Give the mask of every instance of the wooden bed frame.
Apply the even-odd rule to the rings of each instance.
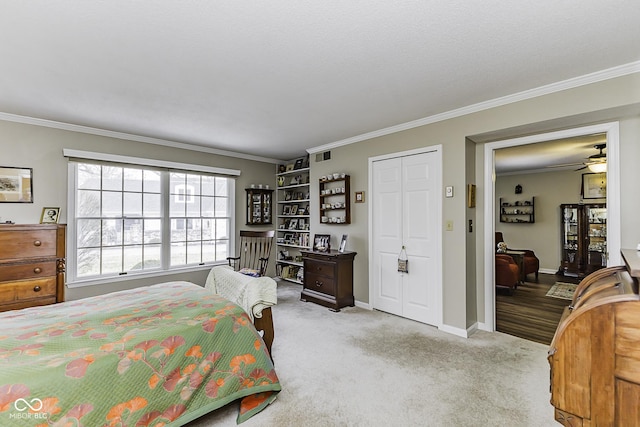
[[[262,317],[259,318],[257,317],[254,318],[254,325],[258,332],[263,331],[263,338],[272,360],[273,360],[272,351],[272,345],[274,338],[274,328],[273,324],[272,311],[270,306],[262,310]]]

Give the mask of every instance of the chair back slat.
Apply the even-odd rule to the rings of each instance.
[[[275,234],[275,230],[261,231],[240,230],[240,242],[239,246],[240,250],[239,259],[235,266],[236,270],[247,268],[258,271],[261,276],[265,274],[268,263],[270,257],[272,244]]]

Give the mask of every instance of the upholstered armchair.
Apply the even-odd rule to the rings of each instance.
[[[525,276],[534,272],[536,280],[538,279],[539,269],[539,260],[536,256],[533,250],[523,249],[515,249],[509,247],[508,250],[524,252],[523,259],[523,267]],[[504,242],[502,232],[495,232],[495,243],[496,247],[499,242]]]
[[[513,289],[517,288],[519,281],[520,274],[518,266],[511,256],[504,254],[495,253],[495,267],[496,287],[505,287],[509,289],[512,294]]]

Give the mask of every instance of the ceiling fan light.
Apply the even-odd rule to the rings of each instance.
[[[596,163],[588,165],[589,170],[595,173],[602,173],[607,171],[607,163]]]

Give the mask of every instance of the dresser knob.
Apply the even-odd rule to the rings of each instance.
[[[35,291],[33,292],[37,292],[41,291],[41,287],[36,285],[33,289]]]
[[[39,267],[35,267],[37,268],[33,268],[35,269],[33,270],[35,274],[40,274],[42,271],[43,270]]]
[[[323,284],[322,282],[318,281],[315,282],[315,283],[317,287],[321,287]]]
[[[37,247],[41,246],[42,242],[41,244],[41,241],[37,240],[35,241],[34,242],[34,246],[38,246]]]

